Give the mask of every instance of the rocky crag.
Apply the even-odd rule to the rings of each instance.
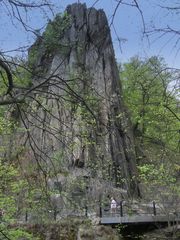
[[[113,194],[112,189],[120,189],[132,197],[140,196],[137,180],[136,158],[133,135],[127,112],[123,102],[121,86],[108,23],[104,11],[91,8],[87,9],[85,4],[71,4],[63,15],[57,15],[54,21],[50,22],[42,36],[40,36],[29,50],[29,64],[33,72],[33,89],[29,106],[22,115],[23,123],[27,130],[28,136],[21,137],[21,144],[27,146],[26,151],[21,155],[22,163],[28,162],[32,169],[43,174],[50,187],[56,187],[62,191],[70,192],[74,196],[86,194],[92,199],[100,199],[103,194]]]

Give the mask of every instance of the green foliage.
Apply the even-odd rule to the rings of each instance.
[[[55,176],[59,173],[64,174],[62,175],[66,176],[68,175],[67,164],[67,163],[64,156],[64,152],[61,150],[57,151],[55,151],[52,157],[51,164],[50,162],[49,166],[50,164],[49,169],[50,176]]]
[[[173,170],[171,169],[172,170],[167,169],[167,168],[164,164],[160,164],[159,168],[157,169],[155,165],[156,164],[143,164],[143,165],[138,167],[140,172],[139,176],[144,183],[150,183],[153,185],[166,186],[170,184],[175,184],[176,180],[176,179],[173,175]]]
[[[32,82],[31,73],[26,67],[26,64],[25,63],[20,61],[19,64],[20,66],[16,68],[15,72],[14,70],[13,80],[14,84],[18,89],[18,87],[23,88],[27,88],[32,86]]]
[[[5,119],[4,117],[0,116],[0,135],[5,134],[6,134],[10,133],[12,128],[13,124],[10,120]],[[1,112],[1,108],[0,111]],[[0,114],[1,116],[1,113]]]
[[[29,49],[28,62],[28,66],[31,68],[34,73],[35,70],[38,74],[42,74],[45,70],[45,67],[44,69],[39,66],[39,62],[37,61],[40,61],[43,56],[46,60],[51,58],[52,55],[55,51],[60,53],[66,56],[69,52],[70,47],[69,44],[63,42],[62,39],[64,33],[71,25],[71,17],[65,13],[63,14],[57,14],[54,20],[49,22],[47,26],[45,31],[41,37],[38,37],[34,45]]]
[[[6,233],[9,238],[15,239],[19,239],[23,237],[28,240],[32,239],[36,239],[24,229],[18,228],[9,228],[10,224],[11,225],[17,224],[18,218],[20,221],[25,220],[26,212],[29,220],[29,216],[31,216],[33,222],[50,222],[48,209],[51,209],[51,206],[49,202],[49,198],[52,192],[44,187],[43,186],[43,177],[36,178],[36,181],[28,177],[28,181],[19,173],[22,171],[13,164],[4,162],[2,159],[0,162],[0,209],[3,209],[4,214],[1,220],[1,224],[0,228]]]
[[[8,84],[7,77],[4,71],[2,70],[1,74],[0,75],[0,94],[1,96],[6,94],[8,88]]]
[[[130,110],[131,118],[134,127],[137,149],[141,152],[138,152],[139,156],[139,164],[138,168],[140,181],[146,189],[146,196],[156,197],[162,200],[165,196],[170,197],[180,196],[180,189],[178,185],[179,163],[178,165],[179,153],[179,133],[180,123],[178,120],[180,113],[178,110],[179,100],[177,97],[176,91],[171,91],[171,86],[175,77],[175,73],[167,70],[167,67],[162,58],[152,57],[143,61],[137,57],[133,57],[129,63],[125,63],[121,68],[121,76],[123,91],[125,102]],[[161,194],[157,193],[161,190]]]
[[[123,86],[124,99],[131,113],[132,119],[134,126],[139,133],[141,133],[142,139],[144,141],[156,140],[157,144],[164,144],[172,149],[177,150],[178,146],[179,138],[179,132],[180,124],[178,120],[178,116],[180,116],[178,109],[179,100],[172,93],[170,89],[170,84],[174,78],[174,74],[167,70],[166,66],[163,61],[163,60],[156,57],[152,57],[149,59],[143,61],[136,57],[132,58],[130,62],[123,65],[121,71],[121,78]]]
[[[159,164],[151,163],[144,164],[138,167],[139,171],[139,178],[140,180],[143,184],[146,190],[146,197],[149,197],[154,198],[162,203],[164,202],[166,205],[166,202],[171,201],[171,210],[173,207],[175,211],[178,200],[180,196],[180,189],[176,173],[175,165],[172,163],[170,164],[167,160],[167,162],[163,164]],[[164,207],[166,206],[165,204]]]
[[[35,68],[35,65],[37,62],[39,54],[39,50],[40,52],[38,45],[33,45],[30,50],[28,56],[28,66],[33,69],[34,66]]]
[[[69,49],[69,46],[63,46],[60,41],[66,29],[69,28],[71,24],[71,20],[70,16],[66,13],[62,14],[57,14],[54,20],[48,24],[46,30],[43,35],[44,44],[46,49],[49,51],[47,52],[52,52],[55,50],[61,49],[61,51],[63,47],[66,52],[67,48]]]
[[[12,222],[14,221],[14,217],[17,209],[16,208],[16,201],[18,200],[17,196],[19,195],[21,191],[24,187],[26,183],[22,180],[18,178],[20,177],[19,173],[19,170],[12,164],[4,163],[1,159],[0,162],[0,180],[1,184],[0,189],[0,208],[5,210],[5,213],[4,220],[8,222]]]
[[[51,54],[55,52],[59,52],[64,55],[68,54],[70,48],[69,44],[67,44],[61,41],[64,33],[71,25],[71,17],[65,13],[63,14],[57,14],[54,20],[49,22],[47,26],[45,31],[41,37],[37,38],[37,39],[34,45],[29,49],[28,63],[29,67],[30,67],[34,73],[34,68],[35,68],[37,73],[43,73],[40,71],[46,71],[40,67],[38,61],[40,61],[42,57],[42,56],[46,58],[47,59],[51,58]],[[40,68],[37,68],[37,64],[38,66]]]
[[[25,64],[22,60],[17,58],[18,57],[14,57],[13,61],[16,62],[17,66],[16,66],[9,64],[9,68],[11,73],[13,83],[13,87],[17,89],[19,88],[21,89],[30,87],[32,83],[31,79],[31,75],[29,71],[26,69]],[[7,75],[4,70],[0,68],[0,96],[1,96],[5,97],[9,86]],[[7,110],[7,108],[1,106],[0,109],[0,115],[1,117],[1,113]],[[8,59],[7,60],[8,62]]]
[[[8,238],[8,239],[17,240],[22,240],[20,239],[27,240],[40,240],[40,238],[36,237],[32,234],[28,233],[25,229],[21,228],[14,228],[14,229],[12,228],[7,230],[2,228],[3,232]]]
[[[38,240],[38,238],[36,238],[30,234],[25,230],[20,228],[10,228],[9,225],[15,223],[16,221],[16,215],[18,210],[17,209],[19,200],[20,200],[18,196],[20,196],[22,192],[27,186],[27,185],[26,181],[21,179],[19,172],[19,170],[15,165],[6,163],[1,160],[0,161],[0,183],[1,181],[0,190],[0,209],[3,209],[4,213],[4,214],[1,218],[0,228],[6,236],[10,239],[17,240],[21,239],[34,240],[32,239]]]

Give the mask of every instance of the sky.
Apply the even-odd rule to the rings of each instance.
[[[136,7],[128,6],[135,0],[122,0],[123,3],[117,9],[114,20],[114,26],[111,26],[111,33],[117,62],[126,62],[133,56],[138,55],[143,58],[146,58],[155,55],[161,56],[165,58],[165,62],[171,67],[180,68],[180,54],[178,51],[178,43],[176,36],[177,35],[167,34],[159,38],[160,35],[155,35],[148,38],[142,34],[144,25],[140,12]],[[7,8],[3,7],[0,2],[0,9],[1,13],[0,20],[0,51],[8,51],[23,46],[29,46],[34,42],[35,37],[32,33],[25,31],[22,25],[17,22],[16,20],[12,21],[8,14]],[[171,6],[177,2],[176,0],[138,0],[139,7],[142,10],[146,29],[150,29],[151,25],[155,23],[158,27],[163,26],[169,26],[179,30],[180,14],[171,14],[163,8],[156,5]],[[116,8],[118,1],[116,0],[86,0],[82,1],[62,0],[50,0],[55,5],[54,9],[54,13],[63,12],[68,4],[76,2],[86,3],[88,7],[94,6],[96,9],[104,9],[110,24],[112,20],[112,15]],[[25,22],[33,28],[38,29],[46,26],[48,18],[54,18],[51,13],[45,15],[38,10],[25,14],[21,12]],[[121,39],[121,46],[119,46],[118,37]],[[17,54],[17,52],[11,52],[10,55]]]

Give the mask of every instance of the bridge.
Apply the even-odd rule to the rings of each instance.
[[[105,225],[113,225],[120,224],[125,225],[148,224],[163,223],[161,224],[174,223],[180,223],[180,202],[166,203],[160,203],[153,201],[149,203],[145,203],[136,201],[121,201],[118,205],[115,212],[111,212],[110,207],[110,203],[105,204],[99,203],[88,204],[81,208],[71,209],[70,207],[68,210],[55,207],[51,209],[45,209],[41,212],[50,220],[56,221],[64,217],[70,216],[73,217],[80,217],[91,218],[91,216],[98,216],[99,223]],[[29,210],[25,212],[20,221],[22,221],[26,223],[36,221],[40,222],[41,220]]]
[[[157,204],[153,201],[152,203],[146,204],[135,204],[129,205],[121,201],[115,212],[111,212],[109,208],[105,207],[106,208],[100,207],[100,223],[104,225],[109,225],[122,224],[126,225],[133,224],[150,224],[161,223],[159,224],[168,223],[180,223],[180,212],[176,211],[173,211],[170,206],[167,210],[164,206],[160,204]]]
[[[149,215],[142,215],[124,216],[125,217],[118,216],[114,216],[108,215],[110,216],[104,216],[100,218],[100,223],[104,225],[111,224],[109,225],[118,224],[126,224],[124,225],[131,224],[149,223],[169,223],[167,222],[175,223],[180,222],[180,217],[176,217],[172,215],[166,216],[168,215],[161,215],[157,216]]]

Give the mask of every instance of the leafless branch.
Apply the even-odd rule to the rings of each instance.
[[[168,109],[177,120],[180,121],[180,118],[178,116],[168,105],[164,104],[163,106]]]
[[[8,94],[12,91],[13,87],[13,80],[11,72],[8,65],[1,59],[0,60],[0,67],[3,68],[6,73],[8,81],[8,87],[6,95],[7,94]]]
[[[159,4],[157,5],[163,9],[165,9],[169,11],[170,10],[175,11],[173,10],[177,11],[178,10],[179,11],[180,10],[180,6],[179,5],[177,6],[171,7],[173,6],[167,6],[159,5]]]

